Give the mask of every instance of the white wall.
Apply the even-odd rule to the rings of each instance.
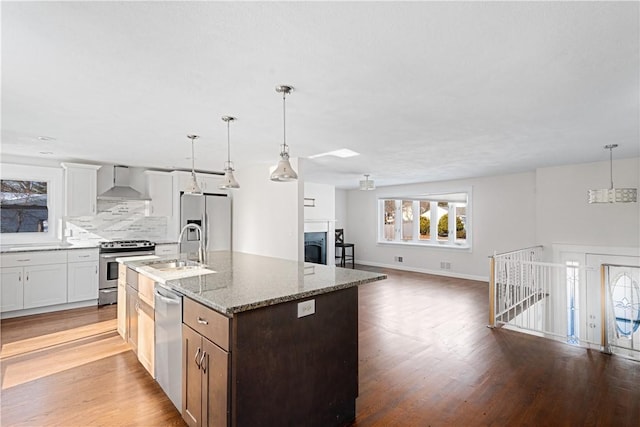
[[[254,254],[294,260],[304,260],[304,214],[302,201],[304,196],[303,173],[297,159],[291,159],[292,166],[298,173],[299,177],[297,181],[284,183],[272,182],[269,178],[270,174],[269,165],[255,165],[239,168],[235,173],[236,178],[240,184],[241,188],[232,192],[233,206],[233,250]]]
[[[640,203],[600,204],[588,204],[587,190],[592,189],[610,188],[610,166],[607,162],[600,162],[539,169],[536,172],[536,192],[537,243],[545,245],[558,244],[567,244],[591,246],[622,247],[640,247]],[[640,158],[617,160],[613,161],[614,183],[615,188],[640,188]]]
[[[494,253],[535,245],[535,172],[510,175],[464,180],[385,187],[380,187],[373,191],[352,190],[348,192],[348,219],[345,228],[345,240],[356,244],[356,259],[358,263],[404,269],[487,281],[489,273],[488,256]],[[387,197],[413,196],[426,193],[453,192],[468,190],[472,190],[471,211],[472,218],[471,225],[473,244],[472,250],[387,244],[377,243],[377,199]],[[440,262],[451,262],[451,270],[440,270]],[[394,262],[396,256],[403,256],[403,263]]]
[[[306,221],[319,220],[335,220],[335,187],[330,185],[305,182],[304,185],[304,199],[314,199],[315,207],[305,207],[304,212],[304,217]]]
[[[614,204],[587,204],[587,189],[609,188],[609,161],[538,169],[534,172],[466,180],[385,187],[369,192],[354,190],[347,192],[348,220],[344,227],[347,240],[356,244],[356,260],[360,263],[487,280],[489,272],[488,256],[495,252],[502,252],[540,244],[550,249],[555,244],[626,248],[640,248],[640,203]],[[377,243],[377,215],[376,200],[381,197],[393,197],[423,193],[456,191],[465,187],[472,187],[472,218],[473,248],[471,252],[450,249],[382,244]],[[617,188],[627,187],[640,188],[640,158],[614,160],[614,183]],[[451,271],[440,271],[440,261],[451,262]],[[401,264],[394,261],[397,255],[405,259]]]
[[[336,189],[335,192],[335,220],[336,218],[335,227],[338,228],[346,228],[348,215],[348,191]]]

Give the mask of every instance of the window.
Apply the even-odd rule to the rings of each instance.
[[[6,233],[41,232],[46,233],[48,229],[49,215],[47,199],[47,182],[42,181],[0,180],[0,216],[1,225],[0,232]]]
[[[379,223],[378,242],[383,243],[413,244],[429,246],[439,246],[465,248],[471,248],[470,222],[468,214],[470,209],[469,200],[469,192],[462,192],[458,193],[433,194],[410,197],[387,198],[379,199]]]

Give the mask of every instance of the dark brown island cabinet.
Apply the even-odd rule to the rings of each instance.
[[[227,317],[189,298],[184,298],[183,321],[183,417],[189,426],[338,426],[347,424],[355,419],[355,403],[358,393],[358,338],[357,334],[358,302],[357,285],[307,298],[239,312]]]

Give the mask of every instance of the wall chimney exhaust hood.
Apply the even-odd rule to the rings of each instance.
[[[100,200],[152,200],[147,196],[142,194],[130,186],[129,168],[125,166],[113,166],[113,185],[106,191],[96,197]]]

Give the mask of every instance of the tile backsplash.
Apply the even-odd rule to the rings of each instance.
[[[112,201],[98,200],[98,211],[96,216],[66,217],[64,221],[64,231],[68,243],[78,244],[95,243],[106,240],[143,239],[154,241],[167,239],[168,217],[147,216],[149,212],[149,201]]]

